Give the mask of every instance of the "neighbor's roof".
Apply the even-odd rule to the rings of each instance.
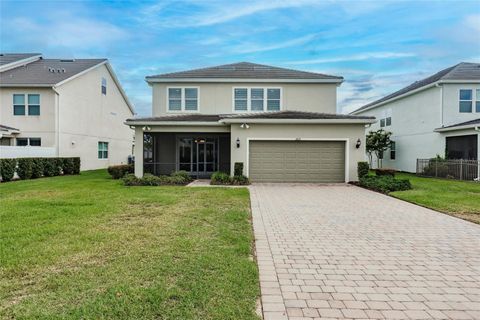
[[[279,111],[275,112],[261,112],[253,113],[231,114],[187,114],[169,115],[154,117],[133,118],[126,120],[127,124],[143,124],[148,123],[155,124],[155,122],[165,122],[163,123],[174,122],[178,123],[187,122],[222,123],[264,120],[269,123],[277,120],[285,122],[292,121],[292,123],[300,121],[305,122],[320,120],[340,122],[344,121],[347,122],[355,121],[366,122],[373,122],[376,117],[362,116],[356,116],[340,114],[335,114],[295,111]]]
[[[343,77],[311,72],[295,70],[265,65],[246,62],[235,63],[185,71],[148,76],[145,78],[149,82],[165,82],[169,81],[173,82],[185,79],[195,81],[202,79],[207,79],[216,81],[220,80],[224,81],[229,79],[258,80],[272,79],[288,81],[289,80],[311,80],[308,82],[332,82],[339,83],[343,81]]]
[[[107,59],[39,59],[39,60],[8,70],[4,71],[0,73],[0,87],[30,86],[41,87],[50,87],[58,84],[80,73],[107,61]]]
[[[479,126],[480,126],[480,118],[476,119],[451,125],[435,129],[435,131],[440,131],[438,132],[445,131],[449,131],[465,129],[472,128]]]
[[[2,66],[30,58],[35,57],[41,56],[41,53],[0,53],[0,66]]]
[[[365,105],[351,113],[354,114],[370,108],[382,103],[410,92],[435,83],[441,81],[446,82],[460,80],[480,80],[480,63],[474,63],[462,62],[458,64],[440,71],[433,75],[419,81],[417,81],[404,88],[366,105]]]
[[[19,129],[15,128],[0,124],[0,131],[19,131]]]

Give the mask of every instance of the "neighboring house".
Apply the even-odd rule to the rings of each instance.
[[[124,121],[134,115],[134,110],[113,71],[107,59],[44,59],[41,54],[0,54],[0,157],[28,157],[39,156],[80,157],[82,170],[102,168],[112,164],[126,163],[128,156],[132,154],[133,131],[124,125]]]
[[[125,123],[135,128],[136,138],[135,159],[135,174],[141,177],[144,173],[167,174],[176,170],[186,170],[194,177],[207,177],[217,170],[233,174],[235,163],[244,163],[243,173],[253,181],[274,182],[343,182],[357,179],[357,162],[364,160],[364,124],[375,122],[373,117],[341,115],[336,114],[337,88],[343,81],[342,77],[292,70],[244,62],[240,63],[145,77],[153,91],[152,117],[131,119]]]
[[[480,147],[479,131],[480,123],[480,64],[463,62],[439,72],[378,100],[366,105],[351,113],[353,115],[375,116],[379,121],[365,130],[368,131],[381,129],[392,132],[391,138],[394,142],[391,149],[384,156],[383,167],[389,167],[404,171],[416,172],[416,158],[431,158],[438,155],[452,159],[463,159],[478,160]]]

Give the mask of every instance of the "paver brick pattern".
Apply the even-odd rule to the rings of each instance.
[[[349,185],[262,184],[253,184],[250,188],[257,257],[260,275],[264,319],[480,319],[480,226],[380,194]]]

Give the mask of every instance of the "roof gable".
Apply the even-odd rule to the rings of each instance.
[[[364,110],[402,95],[440,81],[471,80],[480,80],[480,63],[473,63],[463,62],[440,71],[430,76],[419,81],[417,81],[393,93],[368,104],[367,104],[352,112],[352,114],[360,112]]]
[[[210,67],[156,75],[146,77],[147,82],[156,82],[159,80],[170,80],[172,81],[184,79],[190,79],[194,80],[205,79],[215,80],[226,79],[243,79],[247,80],[260,79],[304,80],[320,80],[332,82],[343,82],[343,77],[290,69],[271,66],[246,62],[235,63]]]

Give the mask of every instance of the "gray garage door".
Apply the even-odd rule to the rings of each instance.
[[[345,142],[339,141],[250,141],[249,160],[249,176],[252,182],[316,182],[320,183],[345,182]]]

